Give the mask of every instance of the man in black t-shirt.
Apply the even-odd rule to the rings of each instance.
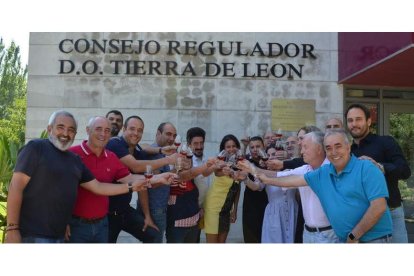
[[[77,130],[77,124],[72,114],[65,111],[57,111],[51,115],[47,129],[50,139],[37,139],[29,142],[19,153],[15,168],[9,188],[7,215],[6,242],[47,243],[60,243],[64,241],[66,226],[70,221],[77,194],[78,185],[97,194],[106,195],[115,195],[141,190],[144,186],[145,180],[119,185],[98,182],[86,167],[78,156],[68,150],[74,140]]]

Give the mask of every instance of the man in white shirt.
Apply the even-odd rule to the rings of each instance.
[[[303,213],[305,224],[303,236],[303,243],[339,243],[340,241],[331,226],[329,221],[324,212],[318,197],[309,186],[299,187],[302,204]],[[292,170],[283,171],[277,173],[277,177],[292,175],[303,175],[320,167],[325,164],[329,163],[326,157],[323,145],[324,134],[318,130],[305,135],[301,144],[302,146],[301,152],[303,156],[304,160],[307,164]],[[255,185],[253,181],[249,181],[248,185]],[[270,172],[266,171],[268,176]]]
[[[202,128],[198,127],[194,127],[189,129],[188,129],[186,138],[188,146],[193,152],[192,163],[193,167],[198,167],[204,164],[208,160],[204,155],[204,144],[206,132]],[[201,209],[200,213],[203,217],[203,208],[204,202],[206,195],[211,183],[211,179],[210,175],[214,170],[214,168],[210,168],[205,174],[201,174],[194,178],[194,182],[199,192],[199,197],[198,201]],[[204,218],[200,217],[200,222],[202,222]],[[203,226],[201,223],[200,227],[202,228]],[[200,233],[201,235],[201,228]]]

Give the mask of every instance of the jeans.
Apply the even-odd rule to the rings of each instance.
[[[393,227],[392,239],[392,243],[408,243],[408,237],[405,222],[405,218],[403,205],[401,203],[401,206],[394,209],[390,211],[392,219]]]
[[[197,243],[197,242],[199,235],[199,230],[198,225],[197,225],[190,227],[176,227],[172,225],[168,225],[166,232],[166,235],[167,243]]]
[[[154,240],[154,243],[163,243],[163,240],[165,233],[167,225],[167,210],[165,209],[157,208],[159,209],[154,209],[150,210],[150,213],[153,220],[155,224],[156,224],[160,231],[159,231],[157,236]]]
[[[307,228],[304,228],[303,237],[303,243],[340,243],[340,240],[335,233],[333,229],[326,230],[321,232],[310,232],[305,229]]]
[[[47,238],[43,237],[25,236],[27,237],[22,237],[22,243],[64,243],[64,238]]]
[[[103,219],[95,223],[89,223],[85,222],[78,218],[72,218],[70,223],[70,227],[71,235],[68,243],[108,243],[108,218],[104,217]]]
[[[387,235],[387,236],[380,238],[368,241],[362,242],[361,240],[360,243],[389,243],[393,242],[393,239],[391,235]]]
[[[144,217],[134,208],[130,207],[127,211],[120,213],[111,213],[108,215],[109,227],[109,234],[108,243],[116,243],[118,237],[121,230],[125,231],[144,243],[153,243],[155,239],[159,234],[159,233],[156,229],[151,227],[147,227],[146,232],[142,231],[144,224]]]

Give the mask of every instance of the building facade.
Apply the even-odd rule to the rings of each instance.
[[[378,132],[387,134],[387,114],[403,111],[414,113],[414,70],[406,69],[400,78],[390,76],[386,82],[383,70],[398,70],[398,64],[407,64],[407,59],[397,57],[401,54],[412,56],[413,34],[402,34],[386,38],[387,34],[372,35],[371,39],[360,40],[367,34],[353,33],[91,33],[30,33],[26,140],[36,138],[45,129],[49,115],[55,110],[64,109],[73,113],[79,122],[78,140],[86,138],[85,127],[90,116],[105,115],[110,109],[118,109],[126,116],[139,115],[145,122],[144,142],[153,141],[158,123],[169,121],[176,125],[179,134],[184,137],[188,128],[198,126],[207,130],[206,150],[209,155],[217,154],[219,142],[224,135],[231,133],[239,137],[246,135],[261,135],[276,122],[274,100],[303,100],[313,102],[314,109],[308,114],[309,120],[295,119],[295,113],[301,113],[300,108],[287,116],[301,125],[312,123],[323,129],[324,122],[331,117],[343,117],[343,109],[352,102],[367,102],[378,115]],[[387,44],[389,40],[396,41],[400,36],[399,45]],[[282,131],[295,132],[291,129],[282,127]],[[289,118],[282,118],[285,122],[287,127]],[[412,57],[409,63],[414,64]],[[391,62],[390,66],[382,65]]]

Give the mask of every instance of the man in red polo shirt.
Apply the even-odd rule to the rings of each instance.
[[[144,176],[131,174],[126,166],[122,164],[116,155],[105,148],[111,136],[111,129],[109,121],[103,117],[93,117],[89,122],[86,131],[89,139],[84,141],[79,145],[71,147],[70,150],[80,156],[85,165],[93,174],[98,180],[106,182],[123,181],[132,181],[135,179],[144,179]],[[95,194],[79,186],[76,203],[73,212],[72,220],[68,226],[65,238],[72,243],[104,243],[108,242],[108,223],[107,216],[109,204],[108,197]],[[152,184],[169,184],[171,177],[175,174],[165,173],[154,177],[150,180]]]

